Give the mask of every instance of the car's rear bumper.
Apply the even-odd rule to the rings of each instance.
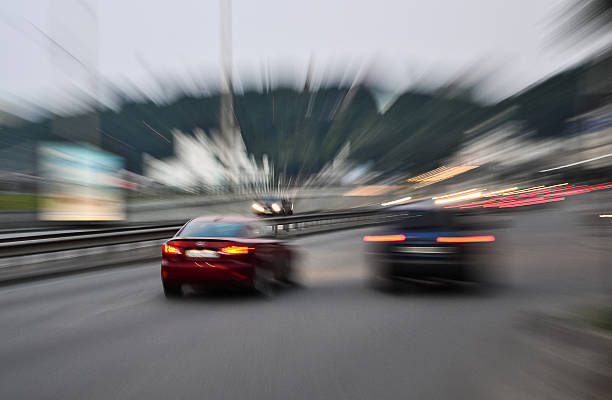
[[[196,263],[181,263],[177,264],[167,263],[162,263],[161,269],[162,279],[167,282],[192,284],[207,285],[233,285],[252,286],[253,270],[252,265],[244,263],[237,264],[217,263],[202,261]]]
[[[394,279],[405,279],[428,280],[434,279],[457,280],[471,280],[471,268],[464,262],[458,259],[445,260],[429,259],[409,259],[395,258],[393,259],[383,259],[375,263],[374,268],[374,273],[379,276]]]

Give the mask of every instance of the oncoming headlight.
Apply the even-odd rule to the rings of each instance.
[[[273,210],[273,211],[277,213],[281,211],[281,207],[276,203],[272,203],[271,207]]]
[[[252,206],[253,209],[258,212],[263,213],[265,212],[265,208],[259,204],[257,203],[253,203]]]

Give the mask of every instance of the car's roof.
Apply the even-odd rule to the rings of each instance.
[[[254,217],[250,217],[238,215],[226,215],[224,216],[201,216],[193,219],[192,221],[199,222],[208,222],[229,223],[244,223],[255,222],[259,220]]]
[[[428,199],[426,200],[422,200],[411,203],[404,205],[400,205],[392,207],[393,210],[420,211],[428,211],[430,212],[441,211],[441,208],[435,204],[433,200]]]

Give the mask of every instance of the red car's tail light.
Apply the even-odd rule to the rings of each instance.
[[[486,235],[482,236],[473,236],[451,237],[437,237],[435,242],[448,243],[462,243],[485,242],[491,242],[495,241],[495,237],[492,235]]]
[[[165,254],[182,254],[181,249],[177,247],[166,244],[163,244],[162,247],[162,253]]]
[[[220,249],[219,252],[224,254],[235,255],[244,254],[248,254],[249,250],[251,250],[254,248],[243,246],[228,246]]]
[[[405,235],[390,235],[368,236],[364,236],[363,240],[367,242],[381,242],[398,241],[402,241],[406,240],[406,239]]]

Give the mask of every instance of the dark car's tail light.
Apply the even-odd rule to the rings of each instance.
[[[233,255],[237,255],[248,254],[249,250],[253,250],[253,248],[252,247],[240,246],[228,246],[220,249],[219,252],[223,254]]]
[[[492,235],[485,235],[481,236],[468,236],[446,237],[437,237],[435,242],[446,243],[463,243],[486,242],[491,242],[495,241],[495,237]]]
[[[367,242],[380,242],[401,241],[405,241],[406,239],[405,235],[404,235],[398,234],[400,235],[390,235],[368,236],[364,236],[363,240]]]
[[[182,252],[180,248],[171,245],[165,244],[163,244],[162,247],[162,253],[165,254],[182,254]]]

